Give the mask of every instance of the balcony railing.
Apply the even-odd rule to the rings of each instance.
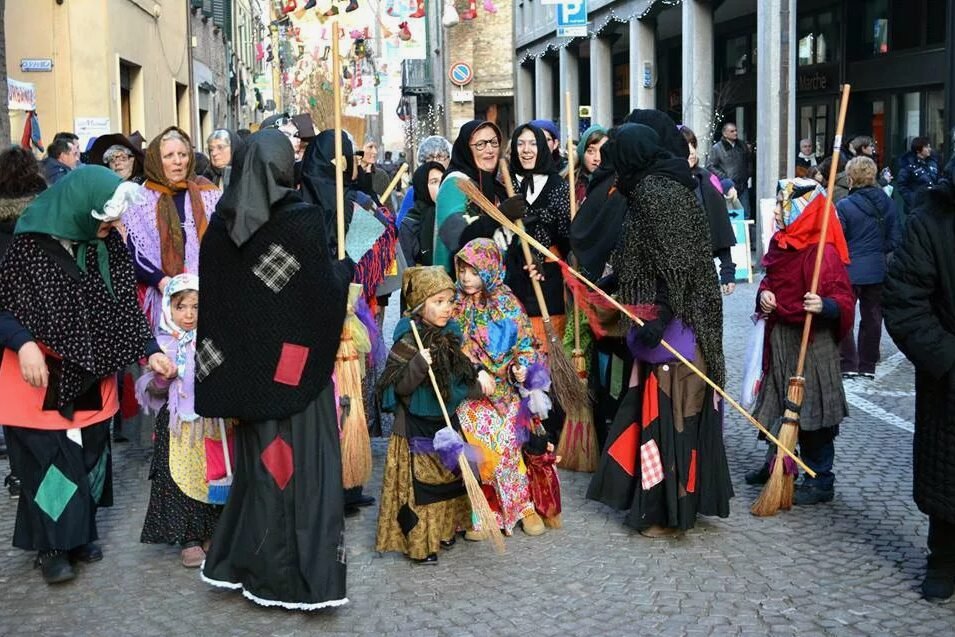
[[[406,95],[413,94],[434,94],[434,87],[431,65],[431,61],[427,60],[402,60],[402,93]]]

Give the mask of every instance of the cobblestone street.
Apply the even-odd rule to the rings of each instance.
[[[134,432],[132,443],[114,446],[114,508],[101,510],[98,519],[104,560],[81,567],[75,581],[49,588],[32,566],[35,555],[10,547],[17,502],[0,496],[0,635],[121,635],[154,636],[356,634],[545,636],[552,635],[870,635],[953,634],[955,604],[939,605],[920,600],[918,587],[925,568],[927,520],[912,503],[911,462],[914,392],[912,368],[884,334],[881,364],[875,381],[854,380],[847,386],[851,412],[836,443],[836,498],[831,503],[784,512],[768,520],[753,517],[748,510],[759,489],[744,485],[743,474],[760,463],[763,453],[750,426],[732,412],[726,422],[725,437],[736,494],[729,519],[701,519],[695,529],[676,539],[647,539],[621,525],[622,515],[583,498],[590,476],[563,472],[564,528],[533,539],[518,532],[507,540],[507,554],[497,557],[487,545],[459,542],[434,566],[413,565],[401,555],[374,552],[376,506],[347,519],[349,605],[340,609],[310,614],[257,607],[237,593],[212,589],[200,581],[198,572],[180,567],[178,548],[138,543],[148,497],[149,427]],[[725,344],[730,392],[736,395],[756,285],[741,285],[725,304]],[[375,439],[375,480],[365,491],[377,497],[387,439]]]

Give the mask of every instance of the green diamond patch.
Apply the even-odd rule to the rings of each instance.
[[[77,485],[66,477],[55,465],[51,465],[40,485],[35,496],[35,503],[56,523],[72,496],[77,490]]]

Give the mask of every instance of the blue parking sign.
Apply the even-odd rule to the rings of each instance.
[[[557,37],[583,37],[587,36],[588,13],[587,0],[577,0],[573,1],[563,2],[557,5]]]

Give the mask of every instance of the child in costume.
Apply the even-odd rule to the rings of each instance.
[[[181,563],[186,568],[198,568],[205,558],[204,544],[212,537],[222,508],[210,502],[210,481],[225,476],[225,457],[217,421],[201,418],[195,413],[194,400],[196,333],[198,314],[198,277],[193,274],[181,274],[172,278],[164,291],[156,336],[161,348],[176,365],[177,375],[170,381],[151,372],[137,380],[137,397],[144,410],[158,411],[154,432],[154,453],[149,477],[153,484],[140,542],[177,544],[181,546]]]
[[[840,366],[839,342],[853,325],[855,299],[845,266],[849,261],[848,248],[833,207],[825,244],[817,294],[809,294],[823,217],[827,211],[825,190],[812,179],[779,180],[777,189],[776,222],[778,228],[763,259],[766,274],[759,287],[755,311],[766,315],[766,352],[763,363],[764,377],[753,411],[755,417],[765,424],[779,423],[785,409],[788,379],[794,375],[800,348],[804,321],[807,311],[816,314],[805,362],[805,392],[799,413],[799,446],[801,458],[817,473],[816,478],[805,477],[794,493],[794,505],[809,505],[833,500],[835,478],[833,474],[834,442],[841,421],[848,413]],[[768,460],[764,466],[745,475],[747,484],[761,484],[768,480],[771,465]],[[777,450],[771,445],[770,456]]]
[[[433,444],[434,435],[447,426],[427,373],[429,365],[433,368],[446,406],[451,415],[464,398],[476,398],[493,393],[494,381],[486,371],[477,372],[463,351],[460,325],[450,321],[455,285],[442,267],[411,267],[404,272],[402,285],[403,297],[409,309],[408,314],[397,323],[393,343],[379,385],[383,410],[395,413],[395,419],[386,459],[377,532],[376,551],[400,551],[418,563],[436,563],[439,548],[449,549],[455,542],[455,531],[469,526],[470,508],[465,487],[454,463],[450,467],[443,463]],[[419,351],[410,326],[414,320],[426,350]]]
[[[545,531],[545,522],[537,512],[531,492],[531,477],[522,450],[525,443],[529,444],[551,486],[540,491],[547,493],[549,501],[536,504],[554,526],[559,526],[560,505],[552,454],[547,455],[546,435],[540,422],[550,405],[543,392],[549,385],[549,381],[535,383],[533,389],[524,383],[540,377],[541,366],[528,316],[504,281],[503,257],[492,239],[475,239],[464,246],[454,259],[457,272],[457,291],[452,316],[464,334],[463,351],[476,364],[484,368],[497,381],[493,393],[480,399],[465,400],[457,407],[457,414],[468,442],[478,447],[482,455],[481,476],[489,502],[498,518],[500,528],[509,535],[519,521],[527,535],[539,535]],[[482,529],[476,528],[465,536],[475,540],[483,539]],[[522,394],[528,398],[522,408]]]

